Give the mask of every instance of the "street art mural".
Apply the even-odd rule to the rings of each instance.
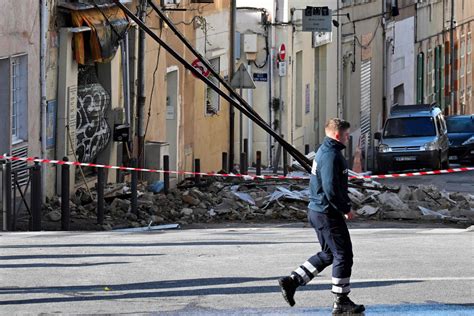
[[[78,99],[77,106],[76,135],[77,138],[76,153],[80,162],[93,162],[101,151],[105,149],[111,138],[111,131],[106,119],[105,115],[110,107],[110,97],[108,92],[98,83],[79,85],[77,95]]]

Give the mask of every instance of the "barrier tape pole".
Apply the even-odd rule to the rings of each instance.
[[[310,176],[286,176],[242,174],[206,172],[176,171],[128,167],[89,163],[84,163],[72,161],[54,160],[30,157],[21,157],[0,155],[0,159],[15,161],[36,162],[46,164],[67,165],[88,167],[120,170],[129,171],[145,172],[169,174],[186,175],[194,176],[198,175],[202,176],[227,177],[241,178],[245,180],[261,179],[266,180],[309,180]],[[441,170],[414,172],[396,174],[350,176],[349,179],[377,179],[398,178],[418,176],[444,174],[470,171],[474,171],[474,167],[460,167]]]

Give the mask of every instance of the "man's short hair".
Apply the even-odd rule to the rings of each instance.
[[[344,120],[337,118],[332,118],[327,121],[325,125],[325,130],[329,132],[341,132],[350,128],[350,123]]]

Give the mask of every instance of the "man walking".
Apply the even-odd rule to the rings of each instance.
[[[290,306],[295,305],[294,296],[296,288],[305,285],[326,267],[333,264],[332,273],[332,292],[335,296],[333,310],[333,315],[348,313],[360,313],[365,310],[365,306],[356,304],[349,299],[351,270],[353,262],[352,244],[345,219],[352,219],[354,215],[351,210],[351,204],[348,195],[348,170],[346,161],[341,152],[349,140],[349,132],[350,124],[346,121],[336,118],[328,120],[325,126],[326,137],[317,152],[313,163],[310,181],[310,200],[308,214],[308,220],[316,232],[322,251],[311,257],[288,276],[281,278],[279,282],[283,296]]]

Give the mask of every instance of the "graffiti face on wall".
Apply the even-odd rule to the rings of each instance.
[[[98,83],[79,86],[78,91],[78,102],[77,113],[76,130],[77,142],[76,153],[80,162],[93,162],[101,151],[105,149],[111,138],[111,131],[104,116],[110,105],[110,97],[107,91]]]

